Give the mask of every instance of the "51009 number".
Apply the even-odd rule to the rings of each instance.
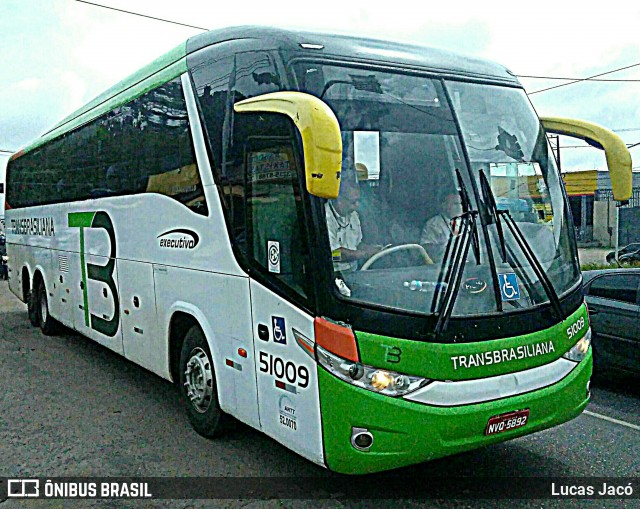
[[[568,336],[570,339],[579,332],[580,332],[585,325],[585,321],[584,317],[581,317],[574,323],[569,327],[568,327],[566,333],[567,331]]]
[[[296,366],[292,361],[286,361],[279,357],[266,352],[261,351],[259,354],[259,371],[274,376],[278,379],[285,380],[291,384],[297,384],[298,387],[305,388],[309,386],[310,377],[308,369],[304,366]]]

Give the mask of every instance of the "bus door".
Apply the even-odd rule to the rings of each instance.
[[[163,335],[158,335],[158,324],[156,307],[153,264],[129,260],[117,259],[117,266],[118,270],[123,344],[125,357],[158,374],[166,364],[166,350],[162,347],[166,341]]]
[[[300,344],[296,337],[305,337],[309,343],[313,341],[313,317],[294,302],[309,302],[312,294],[312,270],[310,266],[299,181],[291,138],[283,137],[250,140],[246,143],[244,156],[246,189],[245,196],[246,231],[244,248],[255,270],[256,277],[251,279],[250,285],[260,422],[263,431],[300,454],[322,464],[323,455],[316,364],[312,354]]]
[[[313,318],[290,304],[258,282],[251,280],[251,297],[254,331],[260,419],[261,427],[264,432],[298,453],[318,463],[323,462],[319,397],[316,365],[314,359],[298,343],[297,337],[313,338]]]

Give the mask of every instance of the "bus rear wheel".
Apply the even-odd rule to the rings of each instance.
[[[58,329],[58,322],[50,315],[48,303],[47,293],[44,281],[41,280],[38,285],[35,291],[36,299],[36,311],[38,319],[38,323],[43,334],[48,335],[53,335],[57,333]]]
[[[29,320],[32,326],[37,327],[39,326],[38,296],[34,288],[28,292],[27,297],[27,307]]]
[[[204,334],[199,327],[193,326],[187,333],[183,341],[180,358],[179,377],[181,396],[184,402],[188,419],[197,433],[211,439],[219,434],[219,427],[222,412],[219,405],[214,368],[210,351]]]

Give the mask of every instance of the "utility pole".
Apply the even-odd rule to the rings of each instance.
[[[549,135],[550,141],[555,139],[555,153],[558,169],[558,170],[561,174],[560,146],[560,140],[559,135],[555,135],[551,134]],[[552,145],[552,151],[554,148],[553,143]]]

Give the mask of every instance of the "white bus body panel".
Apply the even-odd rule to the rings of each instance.
[[[257,282],[251,280],[251,302],[253,314],[255,345],[255,352],[260,410],[260,422],[265,433],[299,454],[316,463],[324,466],[324,462],[317,369],[316,361],[297,344],[292,329],[295,329],[314,342],[314,318],[283,299]],[[268,342],[258,338],[258,325],[266,326],[269,331]],[[304,386],[304,379],[300,375],[306,373],[308,377],[308,386]]]
[[[209,214],[198,214],[171,198],[155,193],[110,197],[6,211],[8,251],[11,271],[10,288],[18,297],[23,298],[22,270],[27,269],[31,289],[36,271],[42,273],[48,293],[51,316],[164,378],[171,379],[169,340],[171,319],[177,311],[192,316],[202,328],[212,353],[221,409],[253,427],[264,430],[268,435],[312,461],[324,466],[316,361],[297,345],[292,332],[293,327],[313,341],[313,318],[258,283],[250,280],[234,256],[217,188],[214,184],[190,83],[185,73],[183,81],[195,152]],[[113,229],[113,245],[107,229],[85,220],[85,226],[70,226],[70,214],[107,215]],[[88,276],[89,264],[99,268],[114,265],[110,277],[114,287]],[[118,327],[108,336],[92,328],[92,315],[107,321],[114,320],[118,313]],[[257,370],[269,356],[285,369],[281,377]],[[282,319],[286,343],[274,341],[274,317]],[[261,341],[256,334],[258,324],[269,325],[270,342]],[[194,242],[170,247],[163,239],[174,239],[182,234]],[[48,229],[24,227],[30,221],[47,220]],[[309,385],[300,386],[300,370],[306,370]],[[289,388],[278,388],[276,381],[284,382]],[[81,231],[85,241],[81,247]]]
[[[161,330],[158,326],[153,265],[148,263],[121,259],[117,259],[118,284],[120,297],[121,315],[120,315],[122,330],[124,354],[126,358],[168,379],[168,350],[167,343],[168,331]]]
[[[117,197],[8,211],[8,238],[11,254],[12,274],[19,274],[26,266],[32,281],[36,270],[43,275],[49,297],[51,315],[68,326],[165,378],[170,379],[168,344],[169,323],[173,312],[182,311],[196,318],[204,330],[214,357],[222,408],[248,424],[259,428],[255,366],[252,355],[245,359],[239,358],[238,348],[253,353],[250,300],[248,277],[237,264],[232,252],[215,186],[205,189],[210,213],[208,217],[194,213],[175,200],[156,194]],[[106,320],[114,317],[116,299],[105,283],[87,278],[87,299],[89,306],[89,327],[86,323],[82,277],[80,227],[68,227],[68,213],[105,212],[113,224],[116,259],[112,277],[118,291],[119,326],[115,336],[107,336],[91,328],[91,314]],[[106,266],[112,247],[106,229],[85,227],[83,231],[85,268],[90,264]],[[50,218],[55,229],[50,237],[12,233],[10,219],[38,218]],[[161,247],[160,237],[178,227],[191,231],[198,240],[192,248]],[[12,291],[21,297],[22,290],[20,278],[11,278]],[[226,358],[242,364],[242,371],[225,366]],[[134,297],[138,297],[139,309],[134,306]]]
[[[259,429],[258,402],[251,322],[251,309],[248,278],[205,272],[162,265],[154,265],[154,274],[156,289],[156,299],[161,327],[161,336],[166,337],[172,315],[177,312],[183,312],[196,318],[206,336],[213,359],[219,398],[222,410],[231,414],[240,420]],[[238,353],[242,347],[248,355],[245,359]],[[227,365],[227,360],[232,362],[233,366]]]
[[[73,277],[72,274],[78,276],[75,271],[71,273],[72,267],[80,267],[80,257],[78,253],[57,250],[53,252],[53,257],[55,288],[55,295],[49,302],[51,315],[56,317],[62,323],[70,328],[74,328],[74,308],[77,308],[76,302],[80,300],[75,295],[80,292],[80,277]]]

